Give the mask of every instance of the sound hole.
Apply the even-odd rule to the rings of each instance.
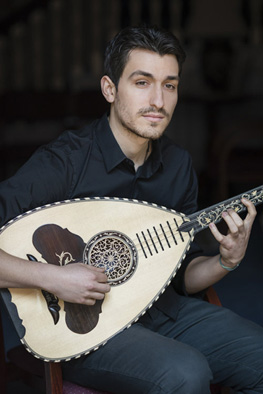
[[[108,277],[109,283],[113,285],[119,285],[129,279],[134,272],[137,265],[137,252],[134,244],[128,237],[121,233],[117,232],[108,231],[106,232],[100,233],[93,237],[86,245],[83,256],[85,263],[93,266],[105,268],[105,272]]]

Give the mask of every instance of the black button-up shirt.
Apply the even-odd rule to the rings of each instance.
[[[116,140],[110,128],[106,114],[102,118],[77,131],[66,131],[59,138],[45,146],[41,147],[14,176],[0,184],[0,224],[2,225],[10,219],[26,211],[52,202],[81,197],[108,196],[142,200],[164,206],[186,214],[190,214],[197,210],[197,182],[189,154],[175,144],[165,136],[153,142],[151,154],[144,164],[135,172],[133,162],[125,157]],[[187,260],[176,280],[178,291],[183,291],[182,277]]]
[[[143,200],[165,206],[187,214],[194,212],[197,208],[197,182],[192,166],[191,159],[187,152],[180,148],[164,136],[153,143],[153,149],[149,159],[135,172],[133,162],[125,157],[111,131],[106,115],[98,120],[78,131],[66,131],[56,140],[40,148],[20,170],[14,176],[0,184],[0,223],[3,224],[8,220],[32,208],[52,202],[81,197],[105,196],[114,197],[122,197]]]

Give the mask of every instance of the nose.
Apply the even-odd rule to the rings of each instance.
[[[163,108],[164,104],[163,91],[161,86],[154,86],[151,92],[150,103],[151,106],[153,106],[158,109]]]

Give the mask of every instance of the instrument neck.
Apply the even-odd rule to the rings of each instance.
[[[241,200],[244,198],[251,201],[255,206],[263,202],[263,185],[258,187],[249,191],[236,196],[197,212],[193,214],[188,216],[189,221],[185,221],[180,227],[180,231],[189,231],[193,229],[195,234],[203,230],[208,227],[210,223],[219,223],[222,219],[222,213],[228,209],[232,209],[238,213],[245,211],[246,209]]]

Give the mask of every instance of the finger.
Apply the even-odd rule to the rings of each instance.
[[[217,241],[220,243],[223,241],[224,237],[219,231],[217,227],[214,223],[210,223],[209,226],[211,232]]]
[[[111,288],[112,287],[108,284],[98,283],[96,287],[94,289],[95,291],[100,293],[103,294],[110,292]]]
[[[109,292],[110,290],[110,286],[108,285],[102,285],[98,284],[98,286],[94,287],[93,291],[89,290],[86,295],[86,299],[103,300],[105,296],[105,294]]]
[[[242,227],[244,224],[243,220],[242,219],[236,211],[232,209],[228,209],[230,210],[227,210],[228,215],[230,216],[238,228]]]
[[[245,223],[249,225],[250,226],[252,226],[253,223],[257,214],[257,212],[255,206],[251,201],[246,199],[247,198],[242,198],[242,202],[246,207],[248,212],[245,219]]]
[[[82,304],[86,305],[91,306],[95,305],[96,301],[100,301],[100,299],[91,298],[87,297],[87,298],[83,300]]]
[[[225,220],[229,228],[229,232],[234,236],[240,234],[244,234],[245,230],[245,227],[244,222],[237,212],[235,210],[231,209],[229,209],[226,214],[222,215]],[[231,220],[232,218],[232,222]]]
[[[87,300],[103,300],[105,296],[105,294],[104,293],[96,292],[91,292],[93,293],[89,293],[87,296]]]
[[[86,265],[87,268],[95,274],[94,280],[96,280],[98,282],[106,283],[108,280],[108,278],[106,274],[105,273],[105,268],[99,268],[94,266],[88,265]]]
[[[101,273],[97,274],[92,278],[90,277],[88,278],[88,282],[86,282],[86,289],[88,294],[90,294],[92,292],[98,292],[103,294],[109,292],[111,287],[109,283],[107,283],[108,281],[107,275]],[[104,280],[104,277],[106,277],[106,280]]]
[[[105,270],[105,268],[103,267],[97,267],[92,265],[86,264],[86,268],[87,266],[90,270],[100,272],[104,272]]]
[[[239,226],[241,227],[244,224],[237,214],[235,215],[233,211],[231,213],[230,211],[226,211],[222,213],[222,216],[224,220],[228,227],[229,232],[233,235],[237,235],[239,231]],[[239,225],[237,224],[238,221]]]

